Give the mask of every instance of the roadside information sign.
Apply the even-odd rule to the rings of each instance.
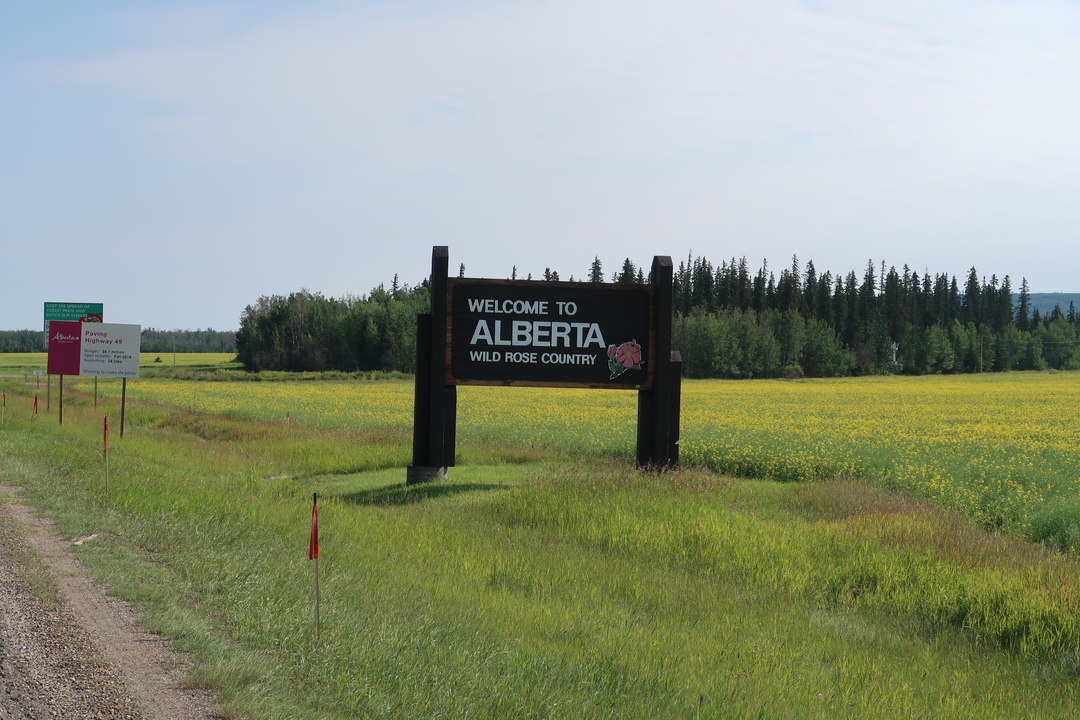
[[[44,302],[44,334],[47,345],[50,334],[50,322],[55,321],[103,323],[103,303],[78,303],[56,302]]]
[[[139,357],[141,341],[141,325],[73,322],[67,321],[51,321],[48,342],[48,374],[53,375],[65,375],[126,378],[139,376]]]

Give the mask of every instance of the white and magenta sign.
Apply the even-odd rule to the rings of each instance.
[[[51,375],[64,375],[110,377],[138,377],[141,340],[141,326],[137,325],[84,322],[52,321],[49,327],[47,372]]]

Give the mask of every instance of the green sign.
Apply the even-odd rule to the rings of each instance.
[[[90,322],[103,322],[103,303],[75,303],[45,302],[44,307],[44,319],[47,327],[48,322],[53,321]]]
[[[103,323],[103,303],[80,303],[44,302],[43,346],[48,347],[50,322],[54,321],[75,322],[86,322]]]

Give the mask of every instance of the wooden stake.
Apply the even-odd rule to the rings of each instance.
[[[317,640],[321,639],[321,631],[319,573],[319,553],[318,526],[317,493],[313,493],[313,504],[311,530],[309,549],[309,560],[315,560],[315,589],[316,611],[316,630]]]
[[[107,416],[105,416],[103,426],[103,448],[105,468],[105,489],[107,494],[109,487],[109,459],[108,436],[108,429]]]

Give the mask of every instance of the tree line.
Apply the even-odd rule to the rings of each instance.
[[[390,290],[381,285],[365,296],[334,299],[304,289],[286,296],[263,296],[243,311],[236,341],[238,359],[247,370],[319,371],[328,370],[354,371],[380,370],[410,373],[415,370],[415,339],[417,314],[430,312],[428,280],[414,287],[399,283],[396,274]]]
[[[236,352],[236,331],[219,331],[209,328],[205,330],[160,330],[152,328],[144,328],[141,332],[141,351],[147,353],[221,353]]]
[[[984,278],[972,267],[962,285],[954,275],[915,272],[905,265],[902,270],[869,261],[860,278],[853,270],[845,274],[818,273],[812,261],[801,267],[797,257],[777,274],[764,264],[752,275],[745,259],[724,261],[717,267],[701,256],[681,263],[675,275],[675,346],[683,352],[684,368],[689,377],[762,377],[835,376],[889,372],[910,374],[1055,369],[1080,369],[1080,319],[1072,302],[1066,312],[1058,307],[1045,316],[1031,306],[1027,279],[1021,281],[1016,307],[1010,276]]]
[[[148,353],[225,353],[236,352],[235,331],[217,331],[209,328],[205,330],[159,330],[152,328],[144,328],[141,332],[141,351]],[[43,330],[14,330],[12,331],[0,331],[0,353],[19,352],[45,352],[47,347]]]
[[[972,267],[962,284],[955,276],[917,272],[869,262],[861,275],[818,273],[812,260],[801,266],[797,257],[777,274],[765,263],[752,273],[745,258],[713,264],[704,257],[687,257],[674,273],[673,347],[681,351],[687,377],[763,377],[840,376],[879,373],[927,374],[1011,370],[1080,369],[1080,320],[1073,305],[1043,315],[1030,304],[1028,283],[1022,279],[1016,304],[1010,276],[984,278]],[[245,309],[237,337],[237,356],[248,370],[392,370],[415,371],[415,315],[430,310],[427,279],[415,286],[401,285],[396,275],[390,290],[381,285],[363,297],[330,298],[305,290],[285,296],[263,297]],[[628,259],[608,277],[597,257],[581,280],[589,282],[648,283],[644,269]],[[543,280],[560,280],[558,272],[546,267]],[[515,267],[510,279],[519,278]]]
[[[687,257],[674,272],[673,347],[681,351],[686,376],[719,378],[837,376],[883,373],[925,374],[1012,370],[1080,369],[1080,318],[1073,303],[1044,313],[1032,306],[1026,278],[1015,295],[1010,276],[984,278],[973,266],[962,281],[945,273],[918,272],[868,262],[861,274],[818,272],[812,260],[801,266],[797,257],[778,273],[765,264],[751,272],[745,257],[714,264],[704,257]],[[304,289],[286,296],[263,296],[243,310],[239,332],[142,330],[143,352],[235,352],[247,370],[377,370],[414,372],[416,314],[430,311],[429,283],[401,284],[396,275],[389,289],[381,285],[361,297],[330,298]],[[629,284],[649,282],[645,270],[627,259],[609,276],[597,257],[580,280]],[[44,350],[41,330],[0,331],[0,352],[39,352]],[[546,267],[544,280],[560,280],[558,272]]]

